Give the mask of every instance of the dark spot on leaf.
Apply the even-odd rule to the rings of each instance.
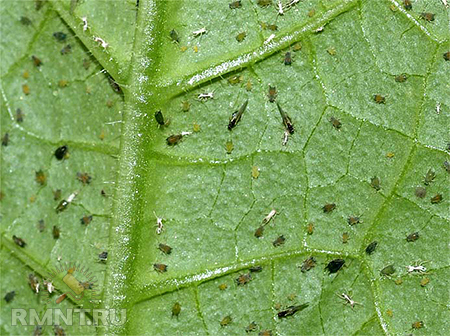
[[[66,145],[62,145],[64,146],[59,147],[56,149],[54,154],[55,156],[58,160],[63,160],[61,159],[67,158],[68,151],[68,147]]]
[[[335,211],[336,205],[335,203],[331,203],[329,204],[325,204],[322,208],[322,209],[324,213],[331,213],[334,209]]]
[[[380,271],[380,275],[383,276],[389,276],[395,273],[396,271],[394,266],[392,265],[390,265],[385,267]]]
[[[4,297],[4,301],[5,299],[6,303],[10,303],[14,298],[16,293],[14,292],[16,291],[12,291],[8,292]]]
[[[285,310],[282,311],[277,314],[278,316],[278,318],[283,318],[294,315],[296,313],[303,310],[309,306],[309,302],[304,304],[294,306],[290,306]]]
[[[370,255],[371,254],[374,252],[378,244],[378,242],[376,241],[371,242],[367,247],[366,246],[365,252]]]
[[[14,235],[12,236],[14,243],[20,247],[24,248],[27,245],[24,240]]]
[[[329,274],[335,273],[339,271],[343,266],[345,264],[345,260],[341,259],[335,259],[331,261],[330,261],[326,267],[324,268],[329,271]]]

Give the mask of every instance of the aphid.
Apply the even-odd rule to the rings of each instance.
[[[81,19],[83,23],[83,31],[85,31],[89,28],[87,20],[87,17],[81,17]]]
[[[422,274],[424,274],[427,270],[427,269],[424,265],[423,267],[424,262],[421,262],[415,265],[410,265],[406,266],[407,270],[408,273],[412,273],[416,272]]]
[[[396,280],[395,281],[396,286],[397,285],[401,285],[403,282],[404,281],[400,278]]]
[[[169,255],[167,254],[171,254],[172,250],[173,249],[169,246],[165,244],[161,243],[160,243],[158,247],[159,250],[163,252],[163,253]]]
[[[269,30],[273,31],[277,31],[278,30],[278,26],[275,24],[270,24],[267,26]]]
[[[276,310],[280,310],[281,308],[281,304],[280,303],[276,303],[274,306],[274,307]]]
[[[261,330],[263,331],[259,332],[258,336],[272,336],[272,331],[270,330]]]
[[[247,33],[246,32],[242,32],[240,33],[236,36],[236,40],[239,42],[243,42],[245,39],[247,35]]]
[[[327,53],[332,56],[335,56],[336,54],[336,49],[334,47],[330,47],[327,49]]]
[[[155,118],[156,122],[160,125],[158,126],[165,126],[166,124],[166,120],[165,122],[164,117],[161,111],[162,110],[157,110],[159,111],[155,112]]]
[[[308,223],[306,230],[307,228],[307,231],[308,235],[312,235],[314,232],[314,223],[310,222],[311,223]]]
[[[380,275],[383,276],[389,276],[395,273],[396,271],[394,266],[393,265],[389,265],[385,267],[380,271]]]
[[[38,228],[39,232],[43,232],[45,229],[45,223],[43,219],[42,219],[38,221]]]
[[[275,102],[275,100],[277,96],[277,90],[275,86],[271,87],[273,86],[269,85],[269,89],[268,96],[269,100],[271,103]]]
[[[193,36],[195,37],[202,36],[202,35],[207,33],[207,32],[206,28],[203,28],[196,30],[192,32]]]
[[[153,212],[156,218],[156,234],[160,235],[164,229],[164,226],[162,222],[163,220],[163,218],[159,218],[156,214],[157,213]]]
[[[61,32],[56,32],[54,33],[53,34],[54,38],[59,42],[64,42],[66,39],[67,35],[65,33]]]
[[[310,257],[304,260],[301,267],[301,272],[304,273],[310,270],[315,267],[316,263],[316,259],[312,256],[310,256]]]
[[[199,132],[201,129],[200,125],[196,123],[194,123],[193,126],[193,131],[195,132]]]
[[[179,302],[175,302],[172,308],[172,317],[174,316],[178,317],[181,311],[181,306]]]
[[[24,240],[14,235],[12,236],[14,243],[20,247],[24,248],[27,245]]]
[[[348,243],[349,238],[349,234],[348,232],[344,232],[342,235],[342,241],[344,244]]]
[[[264,225],[261,225],[261,226],[257,228],[254,234],[254,236],[258,238],[262,237],[262,236],[264,232]]]
[[[37,57],[33,55],[31,57],[34,65],[37,67],[41,66],[43,64],[41,60]]]
[[[104,263],[106,262],[108,257],[108,252],[106,251],[101,252],[98,256],[99,260],[99,261]]]
[[[386,311],[386,314],[390,317],[394,316],[393,315],[393,311],[389,309]]]
[[[360,218],[359,216],[349,216],[347,219],[348,224],[352,226],[358,224],[360,224],[361,223]]]
[[[416,197],[420,198],[424,198],[426,196],[426,192],[427,192],[425,188],[423,187],[418,187],[415,189],[415,193]]]
[[[373,188],[377,191],[379,191],[381,188],[380,183],[380,179],[377,177],[373,177],[372,179],[371,177],[371,181],[370,183],[372,188]]]
[[[61,190],[59,189],[55,189],[57,190],[53,190],[53,195],[54,197],[52,198],[56,201],[60,199],[61,197]]]
[[[395,77],[395,81],[401,83],[405,82],[408,78],[409,77],[405,74],[401,74]]]
[[[232,2],[229,4],[229,8],[231,9],[235,9],[240,8],[242,7],[241,0],[239,0],[237,1]]]
[[[82,225],[86,225],[86,226],[90,224],[93,218],[93,216],[91,215],[87,215],[83,216],[80,220],[80,222]]]
[[[37,324],[33,332],[33,336],[41,336],[42,334],[42,326],[38,325]]]
[[[183,136],[191,134],[191,132],[182,132],[181,134],[173,135],[172,135],[167,138],[166,139],[167,144],[170,146],[174,146],[178,144],[181,140],[183,137]]]
[[[419,321],[412,323],[412,328],[418,330],[416,329],[421,329],[424,325],[423,321]]]
[[[430,279],[426,277],[424,278],[420,281],[420,286],[423,287],[427,286],[430,281]]]
[[[293,51],[296,52],[301,50],[302,48],[302,44],[299,42],[298,42],[294,45],[293,46]]]
[[[217,287],[221,290],[224,290],[228,288],[228,285],[224,283],[221,284]]]
[[[227,154],[231,154],[234,148],[234,145],[232,141],[230,140],[228,140],[225,145],[225,147]]]
[[[445,170],[450,173],[450,162],[448,161],[444,161],[443,165]]]
[[[336,205],[335,203],[331,203],[329,204],[325,204],[322,208],[322,209],[324,213],[331,213],[334,209],[335,211]]]
[[[9,133],[5,133],[5,134],[2,138],[2,146],[6,146],[4,147],[8,146],[9,142]]]
[[[288,308],[287,309],[278,313],[278,318],[283,318],[294,315],[296,313],[303,310],[309,306],[309,303],[299,305],[286,307]]]
[[[274,247],[278,247],[284,244],[286,239],[282,234],[281,236],[277,237],[275,241],[272,242],[274,243],[272,243]]]
[[[28,17],[22,16],[21,15],[20,21],[22,25],[27,26],[31,25],[32,23],[32,22]]]
[[[435,20],[435,14],[427,12],[424,12],[420,14],[420,17],[428,22],[431,22]]]
[[[259,266],[254,266],[249,268],[249,271],[254,273],[261,272],[263,268],[261,267],[263,266],[261,266],[257,265]]]
[[[248,102],[248,98],[239,109],[239,110],[234,112],[231,117],[228,126],[228,130],[230,130],[231,131],[239,122],[243,114],[246,109]]]
[[[257,5],[261,7],[266,7],[272,4],[272,0],[257,0]]]
[[[293,134],[294,132],[294,127],[292,121],[289,116],[285,113],[277,102],[277,106],[281,116],[282,116],[283,121],[283,125],[284,125],[286,130],[288,130],[290,134]]]
[[[436,175],[435,171],[434,170],[430,168],[426,174],[424,179],[424,183],[425,185],[429,185],[435,179]]]
[[[198,46],[194,46],[193,49],[196,54],[198,51]]]
[[[23,84],[25,85],[22,85],[22,90],[25,95],[29,95],[30,93],[30,89],[28,85],[27,84]]]
[[[93,39],[95,43],[96,42],[100,43],[101,47],[103,47],[105,50],[109,45],[106,41],[99,37],[95,37],[94,35]]]
[[[66,334],[64,330],[61,326],[57,325],[54,325],[54,332],[55,336],[65,336]]]
[[[378,104],[385,104],[385,97],[379,94],[377,94],[373,96],[374,101]]]
[[[347,304],[348,303],[353,309],[354,307],[354,306],[358,304],[361,305],[361,303],[356,302],[353,300],[352,299],[349,295],[345,293],[340,293],[342,294],[338,295],[341,299],[345,300]]]
[[[242,75],[236,75],[232,76],[228,78],[228,82],[233,85],[234,84],[238,84],[242,82],[244,78]]]
[[[371,254],[374,252],[377,247],[378,243],[377,241],[374,241],[372,242],[366,247],[365,252],[370,255]]]
[[[24,118],[24,115],[21,109],[19,107],[16,111],[16,122],[20,123],[23,122]]]
[[[250,273],[243,273],[245,274],[240,274],[236,280],[235,280],[238,286],[242,286],[247,284],[248,283],[252,280],[252,278]]]
[[[314,16],[316,12],[315,9],[311,9],[308,13],[308,17],[313,17]]]
[[[259,169],[257,166],[252,166],[252,173],[251,171],[252,178],[256,179],[258,178],[260,174]]]
[[[35,172],[35,179],[38,184],[42,185],[42,186],[46,184],[46,177],[45,173],[41,170]]]
[[[413,242],[418,240],[419,238],[419,232],[415,232],[410,234],[406,237],[406,241],[409,242]]]
[[[52,233],[54,239],[59,239],[60,235],[60,230],[57,226],[53,226]]]
[[[345,264],[345,260],[341,259],[335,259],[331,261],[330,261],[325,268],[325,269],[329,271],[329,274],[335,273],[339,271],[343,266]]]
[[[190,109],[191,103],[190,105],[189,101],[183,101],[181,104],[182,111],[184,112],[188,112]]]
[[[68,147],[66,145],[62,145],[64,146],[59,147],[55,150],[54,154],[57,159],[57,160],[61,160],[67,158],[68,152]]]
[[[284,65],[291,65],[292,63],[292,57],[291,52],[286,52],[284,58]]]
[[[106,76],[110,85],[114,92],[119,93],[117,94],[121,94],[123,93],[121,88],[119,84],[113,79],[113,77],[108,74]]]
[[[28,278],[28,282],[30,287],[34,293],[38,294],[39,292],[39,286],[40,288],[39,279],[33,274],[29,274]]]
[[[435,196],[431,198],[431,203],[433,204],[437,204],[441,202],[443,198],[441,194],[439,194],[435,195]]]
[[[4,299],[6,302],[7,303],[11,302],[14,299],[15,295],[15,291],[10,291],[12,292],[8,292],[4,297]]]
[[[77,172],[77,173],[76,177],[78,181],[80,181],[83,185],[90,184],[92,179],[92,177],[87,173],[83,173]]]
[[[264,226],[265,225],[268,224],[274,217],[277,213],[278,212],[274,209],[272,209],[267,216],[263,218],[262,222]]]
[[[450,51],[449,51],[445,53],[444,52],[443,57],[445,61],[449,61],[450,59]]]
[[[245,330],[247,333],[250,332],[256,331],[257,327],[257,324],[255,322],[251,322],[245,329]]]
[[[332,116],[333,117],[330,117],[329,121],[335,129],[339,130],[342,126],[342,124],[339,120]]]
[[[62,200],[58,205],[56,208],[56,213],[59,213],[65,210],[66,210],[70,203],[74,200],[78,193],[77,191],[76,191],[69,195],[70,196],[66,199],[68,200]]]
[[[406,10],[410,10],[412,9],[412,5],[411,0],[404,0],[403,3],[403,5]]]
[[[163,273],[167,271],[167,268],[168,266],[164,264],[155,263],[154,265],[153,263],[153,266],[154,270],[158,272],[159,273]]]
[[[60,50],[62,51],[60,51],[62,55],[64,55],[69,54],[72,50],[72,48],[70,44],[67,45]]]
[[[246,90],[247,91],[251,91],[252,89],[252,82],[249,80],[248,80],[245,86]]]
[[[232,318],[228,315],[229,316],[226,316],[221,320],[220,325],[223,327],[227,326],[228,324],[232,322]]]
[[[66,80],[61,80],[58,82],[58,86],[61,88],[63,88],[67,86],[68,85],[68,81]]]

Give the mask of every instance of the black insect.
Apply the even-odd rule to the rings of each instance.
[[[53,226],[52,233],[54,239],[59,239],[60,235],[60,230],[57,226]]]
[[[309,306],[309,302],[304,304],[294,306],[290,306],[285,310],[282,311],[277,314],[278,316],[278,318],[283,318],[294,315],[296,313],[303,310]]]
[[[168,266],[164,264],[155,263],[154,265],[153,263],[153,266],[154,270],[158,272],[159,273],[163,273],[167,271]]]
[[[41,60],[37,57],[33,55],[31,57],[34,65],[37,67],[41,66],[43,64]]]
[[[57,160],[61,160],[65,158],[67,158],[66,157],[68,153],[68,147],[66,145],[62,145],[64,146],[59,147],[56,149],[54,154],[57,159]]]
[[[445,170],[450,173],[450,162],[448,161],[444,161],[443,165]]]
[[[281,116],[282,116],[283,124],[284,125],[286,130],[291,134],[295,133],[294,132],[294,127],[292,121],[289,116],[285,113],[277,102],[277,106]]]
[[[443,198],[442,195],[443,194],[438,194],[434,196],[431,199],[431,203],[433,204],[437,204],[441,202]]]
[[[378,242],[376,241],[371,242],[367,247],[366,246],[365,252],[370,255],[371,254],[374,252],[378,244]]]
[[[257,0],[257,2],[258,6],[262,7],[266,7],[272,4],[272,0]]]
[[[157,110],[159,111],[155,112],[155,119],[160,126],[164,126],[165,124],[164,118],[162,113],[161,110]]]
[[[282,234],[281,236],[277,237],[275,241],[272,242],[274,243],[272,243],[274,247],[276,247],[280,246],[284,244],[286,239]]]
[[[403,3],[403,5],[406,10],[410,10],[412,9],[412,5],[411,0],[404,0]]]
[[[347,220],[349,225],[353,226],[354,225],[358,224],[362,221],[360,221],[360,217],[358,216],[349,216]]]
[[[171,254],[172,250],[173,249],[169,246],[165,244],[161,243],[160,243],[158,247],[158,249],[164,253],[165,254]]]
[[[229,4],[229,8],[231,9],[235,9],[240,8],[242,7],[241,0],[239,0],[237,1],[232,2]]]
[[[380,271],[380,275],[385,276],[389,276],[395,273],[396,271],[394,266],[392,265],[390,265],[385,267]]]
[[[401,74],[395,77],[395,81],[401,83],[405,82],[408,78],[409,77],[405,74]]]
[[[254,235],[254,236],[258,238],[262,237],[262,236],[264,232],[264,225],[262,225],[256,229]]]
[[[331,213],[334,209],[335,211],[336,205],[335,203],[329,203],[331,204],[327,204],[322,207],[323,212],[326,213]]]
[[[231,117],[228,126],[228,130],[230,130],[230,131],[237,125],[241,118],[243,114],[246,109],[248,102],[248,100],[246,100],[243,104],[239,109],[239,110],[234,112]]]
[[[42,219],[38,221],[38,228],[39,232],[43,232],[45,229],[45,223],[43,219]]]
[[[435,20],[435,14],[427,12],[424,12],[420,14],[420,17],[428,22],[431,22]]]
[[[255,322],[251,322],[245,329],[245,330],[247,333],[250,332],[256,331],[257,327],[257,324]]]
[[[303,261],[301,268],[301,272],[304,273],[310,270],[315,267],[316,263],[316,259],[312,256]]]
[[[342,124],[339,120],[332,116],[329,121],[335,129],[339,130],[342,126]]]
[[[108,252],[106,251],[102,251],[104,252],[101,252],[98,256],[100,262],[106,262],[108,257]]]
[[[424,180],[424,184],[428,186],[434,180],[436,176],[436,174],[434,170],[430,168],[426,174]]]
[[[14,298],[16,293],[14,292],[16,291],[10,291],[12,292],[8,292],[4,297],[4,299],[6,302],[7,303],[11,302]]]
[[[177,31],[174,29],[173,28],[170,32],[170,37],[173,42],[179,43],[180,41],[179,42],[179,37]]]
[[[269,85],[269,89],[268,96],[269,100],[271,103],[275,102],[277,95],[277,90],[275,86],[273,86],[273,87]]]
[[[70,44],[67,45],[60,50],[62,51],[60,51],[62,55],[64,55],[69,54],[72,50],[72,48]]]
[[[263,268],[261,267],[263,266],[254,266],[250,268],[249,271],[252,272],[261,272]]]
[[[371,181],[370,183],[372,187],[373,188],[377,191],[379,191],[381,188],[380,183],[380,179],[377,177],[373,177],[372,179],[371,177]]]
[[[284,57],[284,64],[287,65],[291,65],[292,63],[292,57],[291,52],[286,52],[285,56]]]
[[[407,242],[413,242],[419,239],[420,235],[419,237],[419,232],[415,232],[410,234],[406,237]]]
[[[169,146],[174,146],[178,144],[181,140],[183,136],[182,134],[177,134],[179,135],[172,135],[166,138],[166,141]]]
[[[65,33],[61,32],[56,32],[54,33],[53,34],[54,38],[59,42],[64,42],[66,39],[67,35]]]
[[[181,311],[181,306],[179,302],[178,302],[174,303],[174,304],[172,308],[172,318],[173,316],[178,317]]]
[[[443,57],[445,61],[449,61],[450,59],[450,51],[449,51],[445,53],[444,52]]]
[[[415,193],[416,197],[420,198],[424,198],[425,197],[427,192],[425,188],[421,187],[417,187],[415,190]]]
[[[2,138],[2,146],[6,146],[4,147],[8,146],[9,142],[9,133],[5,133],[5,134]]]
[[[223,327],[227,326],[228,324],[232,322],[232,318],[230,316],[226,316],[221,320],[220,325]]]
[[[113,77],[108,74],[107,77],[109,83],[114,92],[119,93],[117,94],[121,94],[123,93],[121,88],[119,84],[113,79]]]
[[[335,259],[331,261],[330,261],[326,267],[324,268],[329,271],[329,274],[335,273],[339,271],[343,266],[345,264],[345,260],[341,259]]]
[[[23,122],[24,118],[24,115],[21,109],[19,107],[16,111],[16,122],[20,123]]]
[[[86,226],[90,224],[93,218],[93,216],[91,215],[87,215],[83,216],[80,220],[80,222],[82,225],[86,225]]]
[[[14,243],[20,247],[24,248],[27,245],[24,240],[14,235],[12,236]]]

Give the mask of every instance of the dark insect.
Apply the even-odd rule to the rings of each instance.
[[[437,204],[441,202],[443,198],[442,195],[443,194],[439,194],[435,195],[435,196],[431,198],[431,203],[433,204]]]
[[[68,147],[66,145],[62,145],[64,146],[59,147],[56,149],[54,154],[57,159],[57,160],[61,160],[67,158],[68,151]]]
[[[431,22],[435,20],[435,14],[427,12],[424,12],[420,14],[420,17],[428,22]]]
[[[370,183],[372,188],[373,188],[377,191],[379,191],[381,188],[380,183],[380,179],[377,177],[373,177],[372,179],[371,177],[371,181]]]
[[[59,239],[60,235],[60,230],[57,226],[53,226],[52,233],[54,239]]]
[[[43,232],[45,229],[45,223],[43,219],[42,219],[38,221],[38,228],[39,232]]]
[[[331,213],[334,209],[335,211],[336,205],[335,203],[329,203],[331,204],[327,204],[322,207],[323,212],[326,213]]]
[[[61,326],[57,325],[54,325],[54,332],[55,336],[65,336],[66,334],[64,330]]]
[[[246,273],[239,275],[237,279],[236,277],[236,282],[238,286],[242,286],[248,283],[252,280],[251,274],[249,273]]]
[[[14,235],[12,236],[14,243],[20,247],[24,248],[27,245],[24,240]]]
[[[342,241],[345,245],[348,241],[349,239],[349,234],[348,232],[344,232],[342,235]]]
[[[83,185],[90,184],[92,179],[92,177],[87,173],[82,173],[78,172],[76,176],[77,180],[81,182]]]
[[[450,162],[448,161],[444,161],[443,165],[445,170],[450,173]]]
[[[64,42],[66,39],[67,35],[65,33],[61,32],[56,32],[54,33],[53,34],[54,38],[59,42]]]
[[[228,324],[232,322],[232,318],[230,316],[226,316],[221,320],[220,325],[223,327],[227,326]]]
[[[272,243],[274,247],[276,247],[280,246],[284,244],[286,239],[283,235],[281,235]]]
[[[235,9],[240,8],[242,7],[241,0],[239,0],[237,1],[232,2],[229,4],[229,8],[231,9]]]
[[[380,275],[383,276],[389,276],[395,273],[396,271],[394,266],[392,265],[390,265],[385,267],[380,271]]]
[[[424,180],[424,184],[428,186],[434,180],[436,176],[436,174],[434,170],[430,168],[426,174]]]
[[[257,5],[261,7],[266,7],[272,4],[272,0],[257,0]]]
[[[119,93],[117,94],[121,94],[123,93],[121,88],[119,84],[108,74],[107,77],[109,83],[114,92]]]
[[[247,332],[252,332],[256,331],[257,327],[257,324],[255,322],[251,322],[245,329],[246,332],[249,333]]]
[[[46,184],[46,177],[45,173],[41,170],[35,172],[35,179],[38,184],[42,185],[42,186]]]
[[[405,82],[408,78],[409,77],[405,74],[401,74],[395,77],[395,81],[401,83]]]
[[[262,237],[262,236],[264,232],[264,225],[261,225],[261,226],[257,228],[254,234],[254,236],[258,238]]]
[[[181,140],[183,136],[182,134],[177,134],[179,135],[172,135],[167,138],[166,139],[167,144],[170,146],[174,146],[178,144]]]
[[[173,28],[170,32],[170,37],[173,42],[179,43],[180,41],[179,42],[179,37],[177,31],[174,29]]]
[[[31,25],[32,21],[27,17],[23,16],[21,16],[20,20],[21,24],[27,26]]]
[[[261,330],[263,331],[259,332],[258,336],[272,336],[272,331],[270,330]]]
[[[268,96],[269,100],[271,103],[275,102],[275,100],[277,96],[277,90],[275,86],[273,87],[269,85],[269,89]]]
[[[6,302],[7,303],[11,302],[14,299],[15,295],[15,291],[10,291],[12,292],[8,292],[4,297],[4,299]]]
[[[284,64],[287,65],[291,65],[292,63],[292,57],[291,52],[286,52],[285,56],[284,57]]]
[[[16,122],[20,123],[23,122],[24,118],[24,115],[21,109],[19,107],[16,111]]]
[[[86,215],[84,216],[80,219],[80,223],[83,225],[87,225],[86,226],[90,224],[93,218],[93,216],[91,215],[88,216]]]
[[[60,50],[62,51],[60,51],[62,55],[64,55],[69,54],[72,50],[72,48],[70,44],[67,45]]]
[[[349,225],[353,226],[354,225],[361,223],[360,218],[361,217],[355,216],[349,216],[347,220]]]
[[[274,24],[270,24],[266,27],[272,31],[276,31],[278,30],[278,26]]]
[[[411,0],[404,0],[403,3],[403,5],[406,10],[410,10],[412,9],[412,5]]]
[[[164,126],[165,124],[164,118],[162,113],[161,110],[157,110],[159,111],[155,112],[155,119],[160,126]]]
[[[443,57],[445,61],[449,61],[450,59],[450,51],[449,51],[445,53],[444,52]]]
[[[301,268],[301,272],[304,273],[310,270],[315,267],[316,263],[316,259],[315,258],[311,256],[312,257],[307,258],[302,264]]]
[[[35,7],[36,11],[39,11],[43,6],[46,0],[35,0]]]
[[[53,196],[55,197],[53,197],[55,201],[59,200],[61,197],[61,190],[59,189],[57,189],[53,191]]]
[[[106,262],[108,257],[108,252],[106,251],[102,251],[104,252],[101,252],[98,256],[100,262]]]
[[[330,120],[329,121],[335,129],[339,130],[342,126],[342,124],[339,120],[334,117],[330,117]]]
[[[282,116],[283,121],[283,125],[284,125],[286,130],[291,134],[295,133],[294,132],[294,127],[292,121],[289,116],[285,113],[277,102],[277,106],[281,116]],[[270,89],[269,92],[270,94]]]
[[[39,292],[39,279],[34,275],[36,274],[29,274],[28,278],[28,282],[30,287],[34,293],[38,294]]]
[[[168,266],[164,264],[160,264],[157,263],[153,264],[153,266],[154,270],[158,272],[159,273],[163,273],[167,271],[167,268]]]
[[[245,33],[247,32],[243,32],[239,33],[236,37],[236,40],[239,42],[241,42],[245,40],[247,34]]]
[[[161,243],[160,243],[158,247],[160,251],[161,251],[165,254],[171,254],[172,250],[173,249],[169,246],[165,244]]]
[[[38,67],[42,65],[43,64],[41,60],[37,57],[33,55],[31,57],[33,62],[36,67]]]
[[[416,329],[421,329],[424,325],[423,321],[416,321],[418,322],[414,322],[412,325],[412,328],[418,330]]]
[[[5,134],[2,138],[2,146],[6,146],[4,147],[8,146],[9,142],[9,133],[5,133]]]
[[[426,196],[426,192],[427,192],[425,188],[421,187],[417,187],[415,190],[415,193],[416,197],[420,198],[424,198]]]
[[[329,271],[329,274],[335,273],[339,271],[343,266],[345,264],[345,260],[341,259],[335,259],[331,261],[330,261],[326,267],[324,268]]]
[[[296,313],[300,311],[301,311],[309,306],[309,302],[304,304],[294,306],[290,306],[285,310],[282,311],[278,313],[278,318],[283,318],[294,315]]]
[[[172,308],[172,318],[173,316],[178,317],[181,311],[181,306],[179,302],[178,302],[174,303],[174,304]]]
[[[59,213],[67,209],[68,206],[70,202],[69,202],[66,200],[62,200],[58,205],[56,208],[56,213]]]
[[[42,334],[42,326],[38,325],[37,324],[33,332],[33,336],[41,336]]]
[[[250,268],[249,271],[252,272],[260,272],[262,271],[262,267],[260,266],[254,266]]]
[[[228,288],[228,285],[224,283],[221,284],[217,287],[221,290],[224,290]]]
[[[406,237],[407,242],[414,242],[418,240],[419,238],[419,232],[415,232],[410,234]]]
[[[234,112],[231,117],[228,126],[228,130],[230,130],[230,131],[237,125],[241,118],[243,114],[246,109],[248,102],[248,100],[246,100],[243,104],[239,109],[239,110]]]
[[[365,252],[370,255],[371,254],[374,252],[378,244],[378,242],[376,241],[371,242],[367,247],[366,246]]]
[[[378,104],[385,104],[385,97],[379,94],[377,94],[373,96],[374,101]]]

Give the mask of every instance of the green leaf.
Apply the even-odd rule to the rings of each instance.
[[[414,1],[410,10],[398,1],[304,0],[279,15],[276,2],[262,8],[257,1],[242,0],[240,8],[231,9],[228,2],[218,1],[135,1],[51,1],[36,10],[36,2],[5,2],[1,9],[1,136],[9,134],[9,145],[1,147],[2,296],[14,290],[16,295],[11,302],[1,299],[1,334],[31,334],[36,326],[12,326],[13,308],[35,309],[42,319],[48,308],[87,309],[89,326],[75,313],[73,323],[60,324],[68,334],[224,334],[241,335],[252,321],[258,333],[266,329],[281,335],[417,334],[444,335],[449,319],[449,234],[450,176],[444,162],[449,160],[450,88],[448,52],[450,47],[449,14],[444,1]],[[88,273],[96,276],[80,301],[71,296],[59,304],[54,301],[67,291],[67,277],[73,264],[78,281],[89,281]],[[96,309],[126,309],[126,322],[94,326]],[[291,118],[295,131],[283,146],[284,126],[276,105],[268,100],[269,85],[277,88],[276,102]],[[230,116],[248,99],[248,105],[236,127],[227,129]],[[307,303],[307,307],[286,318],[278,318],[278,312]],[[277,211],[258,239],[254,234],[272,209]],[[338,272],[330,273],[329,261],[344,258],[345,264]],[[167,136],[189,132],[175,146],[167,146]],[[29,274],[35,274],[40,282],[39,294],[28,285]],[[42,280],[51,278],[56,291],[49,298]],[[65,144],[70,155],[59,161],[54,151]],[[153,115],[160,109],[168,125],[159,126]],[[312,256],[316,266],[302,272],[302,264]],[[55,211],[61,200],[73,198],[64,211]],[[284,65],[285,52],[292,52],[292,65]],[[396,272],[385,276],[381,270],[392,264]],[[52,35],[57,31],[68,35],[62,43]],[[424,266],[425,274],[409,270],[407,266]],[[214,93],[214,99],[198,100],[201,93]],[[156,272],[154,264],[167,264],[166,272]],[[365,248],[374,240],[378,245],[370,255]],[[108,250],[108,261],[102,263],[97,255]],[[170,246],[170,255],[159,250],[159,244]],[[175,30],[180,42],[171,41],[170,31]],[[14,242],[13,235],[24,240],[25,248]],[[434,13],[434,21],[425,20],[423,13]],[[113,77],[124,93],[114,92]],[[53,225],[61,230],[57,240],[52,233]],[[356,302],[353,307],[342,297],[343,293]],[[52,325],[42,327],[45,334],[53,333]],[[207,32],[195,37],[193,32],[203,27]],[[414,232],[419,232],[418,240],[405,239]],[[60,189],[62,199],[55,200],[54,191]],[[278,31],[271,31],[266,24],[277,24]],[[427,190],[423,198],[417,191],[418,186]],[[31,56],[38,57],[43,64],[36,66]],[[162,233],[156,227],[158,218],[162,220]],[[23,121],[17,121],[17,109],[21,110]],[[245,32],[245,38],[239,42],[236,35]],[[90,183],[80,181],[87,172]],[[249,270],[253,266],[262,266],[259,272]]]

